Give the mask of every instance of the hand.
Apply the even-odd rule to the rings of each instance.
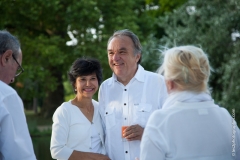
[[[127,139],[128,141],[141,140],[143,133],[144,130],[140,125],[136,124],[138,125],[133,125],[126,128],[123,133],[123,137]]]

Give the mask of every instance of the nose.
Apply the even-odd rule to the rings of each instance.
[[[120,59],[120,57],[118,53],[115,53],[114,55],[113,53],[112,60],[116,61]]]
[[[87,80],[86,82],[86,86],[90,86],[90,80]]]

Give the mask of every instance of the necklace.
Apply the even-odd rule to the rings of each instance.
[[[93,105],[88,106],[90,107],[83,107],[77,106],[82,110],[86,110],[87,114],[90,114],[93,108]]]

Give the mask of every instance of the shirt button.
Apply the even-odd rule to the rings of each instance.
[[[126,103],[123,104],[126,105]]]
[[[108,114],[108,112],[105,113]]]
[[[127,89],[124,89],[124,91],[127,91]]]
[[[124,119],[127,120],[127,118]]]
[[[91,147],[88,149],[93,149]]]
[[[125,153],[128,153],[128,151],[125,151]]]

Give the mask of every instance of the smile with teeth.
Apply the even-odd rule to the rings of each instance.
[[[93,88],[90,88],[86,89],[82,89],[86,92],[90,92],[94,90]]]

